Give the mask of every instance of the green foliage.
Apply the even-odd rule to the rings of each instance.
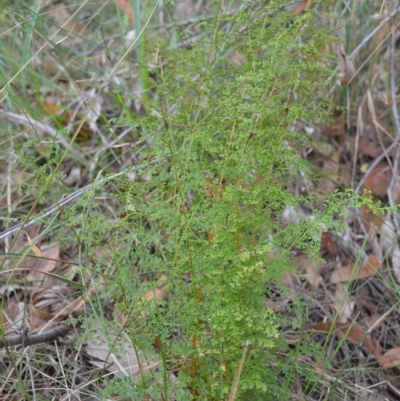
[[[126,215],[122,223],[113,228],[110,247],[113,251],[113,263],[107,272],[108,284],[106,289],[118,303],[118,309],[128,317],[132,339],[139,349],[150,350],[156,338],[168,370],[179,371],[180,399],[228,399],[246,341],[250,344],[250,353],[245,363],[240,383],[240,399],[283,399],[283,388],[278,381],[287,382],[285,363],[276,361],[276,350],[285,351],[278,340],[280,320],[265,304],[265,292],[290,268],[290,253],[294,246],[314,255],[318,251],[320,230],[331,225],[331,211],[340,210],[350,199],[332,197],[314,220],[304,220],[297,226],[282,227],[280,217],[285,207],[297,204],[300,199],[288,191],[285,184],[291,175],[299,170],[311,174],[295,150],[297,146],[304,146],[305,137],[291,131],[290,126],[299,119],[322,120],[326,117],[324,89],[330,73],[325,64],[324,45],[332,39],[331,33],[317,28],[317,16],[310,12],[300,16],[281,11],[280,7],[260,5],[256,19],[245,9],[234,17],[221,19],[208,27],[214,34],[211,39],[195,45],[189,50],[160,50],[159,66],[151,84],[157,94],[145,105],[150,114],[140,121],[140,127],[152,143],[152,151],[142,156],[146,160],[162,160],[142,169],[149,179],[142,182],[121,182]],[[166,298],[158,301],[141,302],[145,294],[160,284],[157,280],[167,274]],[[166,400],[173,385],[164,379],[159,396]],[[233,22],[233,29],[228,33],[216,29],[215,23]],[[239,62],[229,61],[228,55],[235,48],[243,59]],[[312,199],[302,198],[302,202],[312,204]]]
[[[64,229],[74,228],[74,237],[68,232],[68,242],[79,238],[80,265],[89,268],[102,279],[104,292],[116,307],[114,325],[128,333],[135,348],[147,355],[152,353],[156,343],[162,362],[151,376],[144,373],[136,383],[129,379],[113,379],[104,391],[104,398],[119,394],[132,399],[168,399],[172,392],[178,400],[227,400],[236,380],[240,381],[237,399],[249,400],[286,399],[298,350],[289,352],[278,331],[283,320],[266,306],[266,295],[272,286],[281,284],[281,276],[292,269],[291,256],[294,247],[318,258],[320,231],[333,226],[332,214],[341,213],[349,201],[361,202],[349,193],[335,193],[316,210],[314,219],[302,219],[298,225],[282,225],[281,218],[285,208],[303,203],[313,208],[321,202],[311,197],[302,197],[290,192],[290,180],[300,172],[310,177],[313,173],[296,151],[307,143],[308,137],[291,129],[298,119],[322,121],[328,117],[325,90],[332,72],[327,68],[325,46],[334,41],[332,32],[318,27],[318,15],[310,9],[302,16],[285,11],[283,1],[269,3],[250,2],[236,15],[202,22],[207,39],[192,45],[190,50],[166,48],[165,44],[141,40],[138,67],[143,87],[153,89],[142,99],[147,115],[128,122],[151,146],[141,154],[141,165],[138,174],[147,178],[133,182],[127,179],[116,182],[122,192],[116,195],[125,208],[125,217],[114,222],[92,207],[96,186],[75,204],[62,210]],[[35,184],[25,184],[25,191],[37,193],[40,202],[51,183],[64,178],[56,169],[64,151],[56,142],[42,153],[33,151],[39,144],[36,140],[27,142],[18,157],[36,171]],[[235,380],[246,343],[249,351],[240,377]],[[91,304],[97,318],[104,319],[101,302]],[[146,294],[161,288],[165,295],[144,301]],[[124,98],[118,93],[109,95],[122,103]],[[313,353],[316,348],[307,344],[303,351]],[[178,375],[174,384],[169,377],[171,371]],[[28,57],[29,35],[23,57]],[[299,369],[300,374],[311,375],[308,369]],[[126,324],[121,327],[121,314],[126,318]],[[156,67],[147,75],[149,64]],[[301,328],[302,321],[291,322]],[[124,105],[127,114],[132,112]]]

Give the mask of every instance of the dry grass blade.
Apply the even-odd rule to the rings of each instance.
[[[235,377],[232,389],[229,397],[229,401],[235,401],[239,387],[239,385],[243,369],[243,368],[246,358],[249,346],[249,342],[246,342],[244,346],[244,347],[241,360],[240,359],[240,364],[237,370],[236,369]]]

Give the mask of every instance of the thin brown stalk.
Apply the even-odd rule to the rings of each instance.
[[[244,346],[244,347],[240,364],[236,372],[234,381],[230,395],[228,401],[233,401],[237,398],[236,397],[238,391],[240,379],[242,374],[244,364],[248,350],[249,346],[249,342],[247,340]]]

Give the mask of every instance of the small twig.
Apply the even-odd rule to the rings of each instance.
[[[360,132],[363,132],[362,109],[363,110],[365,99],[365,95],[361,103],[358,108],[357,126],[356,131],[355,147],[354,148],[353,163],[351,181],[351,188],[354,188],[354,184],[356,172],[357,159],[358,153],[359,144],[360,136]]]
[[[0,348],[6,347],[10,347],[18,345],[25,347],[31,345],[47,342],[55,341],[59,336],[64,336],[72,327],[65,325],[61,325],[59,326],[44,332],[37,334],[33,334],[29,335],[23,330],[20,334],[4,337],[6,338],[0,338]]]

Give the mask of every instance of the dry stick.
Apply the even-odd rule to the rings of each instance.
[[[357,159],[359,144],[360,136],[360,132],[361,132],[363,127],[362,124],[362,111],[366,97],[364,95],[364,97],[361,103],[358,108],[358,114],[356,132],[356,136],[354,152],[353,163],[352,173],[351,180],[351,188],[354,188],[354,184],[356,172]]]
[[[391,89],[392,105],[392,109],[393,117],[395,121],[396,133],[396,141],[400,141],[400,124],[399,115],[396,102],[396,87],[395,83],[396,77],[396,73],[394,64],[395,62],[395,51],[396,39],[394,33],[392,33],[392,42],[390,58]],[[392,212],[393,219],[397,232],[400,233],[400,226],[398,217],[395,211],[396,204],[394,198],[394,192],[396,184],[399,188],[398,176],[400,155],[400,147],[398,147],[394,158],[393,165],[393,173],[391,181],[387,192],[388,194],[389,203],[392,209],[391,214]]]
[[[238,393],[239,384],[244,364],[248,350],[249,346],[249,342],[247,340],[244,346],[244,347],[240,364],[236,372],[234,382],[231,393],[229,397],[229,401],[233,401],[236,399],[237,391]]]
[[[4,338],[0,338],[0,348],[5,347],[9,347],[18,345],[22,345],[24,347],[31,345],[47,342],[55,341],[59,336],[63,336],[70,330],[74,328],[66,325],[61,325],[49,330],[42,333],[29,335],[23,330],[20,334],[16,335],[8,336]]]

